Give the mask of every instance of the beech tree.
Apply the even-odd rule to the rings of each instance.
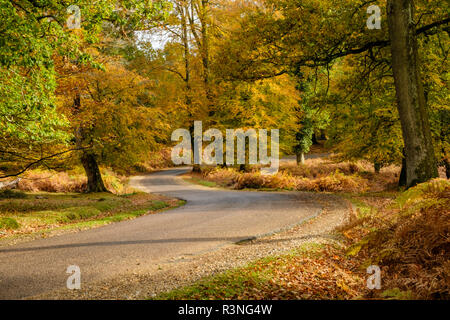
[[[103,58],[103,70],[98,70],[88,66],[75,66],[68,62],[61,61],[58,63],[59,83],[57,94],[59,109],[70,119],[71,127],[74,136],[73,143],[79,150],[79,158],[87,177],[87,192],[107,192],[100,173],[99,165],[105,165],[115,168],[129,168],[148,157],[149,153],[158,149],[160,141],[164,141],[164,137],[169,135],[166,114],[159,108],[152,105],[154,86],[153,82],[129,70],[116,58]]]
[[[259,7],[249,12],[241,30],[231,35],[229,42],[224,43],[222,48],[225,52],[222,63],[228,65],[230,78],[253,80],[271,77],[305,68],[331,67],[334,62],[347,56],[368,53],[374,59],[381,48],[390,47],[397,95],[397,105],[401,121],[403,138],[405,145],[406,184],[409,187],[437,176],[437,163],[434,151],[421,76],[421,68],[417,43],[417,36],[447,30],[450,19],[448,15],[448,4],[436,1],[415,1],[410,0],[388,1],[386,9],[388,28],[384,27],[379,30],[369,30],[366,23],[368,16],[365,9],[371,4],[379,4],[374,1],[312,1],[286,0],[282,1],[261,1]],[[415,9],[418,2],[420,10],[419,16]]]
[[[394,75],[398,107],[402,128],[405,147],[406,185],[410,187],[438,176],[437,165],[431,135],[429,119],[420,70],[420,64],[416,31],[415,8],[413,0],[388,0],[387,12],[388,16],[390,43],[392,55],[392,67]]]
[[[93,4],[86,0],[71,1],[71,11],[65,2],[50,0],[35,1],[29,0],[18,0],[12,1],[0,0],[0,16],[2,23],[0,30],[0,93],[2,97],[0,101],[0,127],[1,131],[0,160],[4,165],[3,171],[8,172],[4,177],[21,174],[28,169],[36,165],[48,165],[48,160],[70,152],[70,134],[65,130],[69,124],[66,118],[56,112],[55,98],[54,93],[56,88],[54,56],[63,56],[72,61],[97,65],[83,49],[85,43],[93,44],[97,42],[105,26],[109,26],[116,36],[131,37],[135,31],[145,29],[154,23],[154,19],[164,18],[168,5],[166,1],[155,1],[147,0],[137,3],[133,0],[112,1],[108,0],[97,1]],[[67,20],[75,11],[79,10],[80,20],[76,23],[70,20],[75,29],[69,27]],[[73,104],[77,103],[79,97],[73,96]],[[61,152],[61,148],[68,150]]]

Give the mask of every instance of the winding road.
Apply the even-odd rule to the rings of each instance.
[[[178,168],[163,171],[149,175],[133,178],[131,183],[135,187],[147,192],[157,193],[186,200],[187,204],[183,207],[155,215],[145,216],[137,219],[113,224],[100,228],[33,241],[13,246],[0,247],[0,299],[22,299],[65,287],[68,276],[66,272],[68,266],[75,265],[81,268],[81,285],[132,272],[180,257],[194,255],[216,249],[228,244],[276,232],[293,226],[318,215],[322,209],[321,204],[314,202],[307,194],[299,193],[228,191],[189,184],[177,176],[187,172],[190,168]]]

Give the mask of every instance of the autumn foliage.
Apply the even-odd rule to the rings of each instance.
[[[360,212],[357,220],[341,229],[352,244],[346,254],[358,257],[363,265],[382,265],[384,287],[389,289],[374,294],[379,297],[399,299],[403,298],[426,299],[446,299],[450,298],[449,275],[449,261],[450,209],[450,185],[448,181],[440,179],[416,187],[406,192],[393,201],[375,204],[370,211],[364,214]]]

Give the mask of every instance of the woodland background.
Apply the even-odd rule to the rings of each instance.
[[[50,225],[42,222],[29,224],[19,216],[26,208],[20,203],[30,192],[87,193],[111,192],[121,195],[130,191],[126,183],[129,175],[170,166],[171,133],[178,128],[193,128],[194,121],[203,121],[204,128],[280,129],[281,149],[284,156],[296,156],[274,177],[261,177],[257,168],[246,165],[234,168],[195,166],[190,179],[197,183],[236,189],[250,188],[323,192],[336,192],[360,204],[362,210],[353,222],[359,232],[347,233],[350,244],[364,242],[365,258],[379,255],[380,245],[395,253],[393,259],[379,258],[392,268],[393,280],[402,297],[409,290],[421,298],[448,298],[448,237],[449,231],[448,206],[450,166],[449,5],[448,1],[278,0],[235,1],[229,0],[99,0],[94,2],[85,0],[0,0],[0,180],[4,205],[0,214],[0,229],[6,235],[31,232]],[[381,7],[381,29],[368,30],[366,23],[370,4]],[[69,5],[77,5],[81,11],[81,29],[68,29]],[[404,235],[409,232],[420,236],[415,245]],[[56,226],[67,223],[68,219],[51,221]],[[380,211],[388,223],[378,224]],[[398,261],[409,257],[404,267],[398,267]],[[374,236],[367,230],[383,230]],[[440,220],[439,230],[431,228]],[[410,282],[418,273],[420,280]],[[83,219],[78,213],[73,220]],[[27,192],[11,191],[11,187]]]

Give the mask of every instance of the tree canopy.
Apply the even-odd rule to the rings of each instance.
[[[128,0],[74,1],[69,4],[53,0],[0,0],[0,156],[2,177],[20,174],[32,167],[82,164],[89,179],[89,191],[105,191],[97,166],[104,165],[124,169],[146,159],[151,152],[170,146],[170,133],[177,128],[193,129],[194,121],[204,121],[205,130],[211,128],[276,128],[281,130],[281,148],[284,154],[297,154],[299,163],[317,138],[322,135],[342,160],[366,160],[373,163],[375,171],[392,164],[402,165],[406,175],[405,185],[410,186],[437,176],[437,166],[442,165],[450,172],[448,66],[449,40],[449,3],[435,0],[430,1],[298,0],[219,1],[199,0],[146,1]],[[380,6],[381,28],[367,28],[370,5]]]

